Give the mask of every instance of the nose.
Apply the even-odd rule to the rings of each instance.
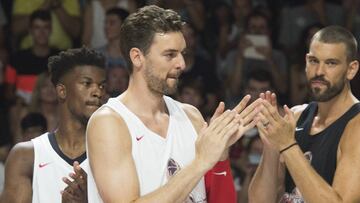
[[[317,76],[324,75],[325,68],[325,64],[323,63],[319,63],[319,64],[316,68],[316,74]]]
[[[104,94],[104,90],[103,85],[94,84],[92,89],[91,92],[91,96],[94,97],[101,98]]]
[[[179,54],[179,59],[177,63],[177,67],[182,70],[184,70],[186,66],[184,57],[182,53]]]

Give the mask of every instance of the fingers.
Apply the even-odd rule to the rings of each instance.
[[[253,102],[248,106],[239,114],[241,118],[244,118],[248,116],[248,114],[249,114],[255,110],[262,102],[262,99],[260,98],[258,99]]]
[[[211,122],[216,118],[220,116],[224,111],[225,110],[225,106],[224,102],[220,102],[213,115],[210,121]]]
[[[213,129],[215,133],[220,133],[225,128],[233,121],[238,123],[239,121],[239,119],[236,112],[234,111],[229,111],[222,115],[222,119],[219,119],[217,123],[215,125]]]
[[[250,101],[251,97],[250,95],[246,95],[240,102],[233,110],[234,110],[238,113],[242,112],[248,103]]]
[[[261,111],[270,121],[272,119],[277,121],[281,119],[282,119],[278,112],[277,107],[272,106],[268,101],[263,101],[262,103],[265,108],[262,108]]]
[[[73,178],[74,182],[76,182],[80,189],[84,192],[87,190],[87,173],[82,169],[77,161],[75,161],[73,165],[74,171],[76,173],[72,173],[71,172],[70,177]]]

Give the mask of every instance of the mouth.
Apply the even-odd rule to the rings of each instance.
[[[89,101],[85,103],[87,106],[93,107],[97,107],[97,108],[101,106],[101,102],[99,101]]]

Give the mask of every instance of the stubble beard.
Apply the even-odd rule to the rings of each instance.
[[[150,67],[147,67],[145,71],[145,78],[148,88],[153,92],[164,95],[172,95],[176,93],[177,91],[178,84],[178,80],[177,79],[175,83],[173,86],[169,86],[166,81],[166,78],[165,80],[157,76],[154,72],[154,68]]]
[[[321,93],[321,89],[316,87],[314,88],[311,87],[311,81],[316,79],[314,78],[313,78],[309,81],[308,85],[310,90],[311,96],[311,97],[314,101],[321,102],[326,102],[332,99],[341,93],[345,86],[345,79],[342,78],[341,80],[333,85],[329,84],[331,83],[323,79],[320,80],[324,81],[327,88]]]

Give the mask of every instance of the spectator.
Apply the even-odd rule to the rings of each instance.
[[[67,49],[72,47],[72,41],[79,37],[81,28],[80,7],[79,2],[74,0],[39,0],[35,1],[21,0],[15,0],[13,5],[12,32],[15,36],[21,40],[20,48],[25,49],[31,47],[33,43],[30,36],[28,35],[24,38],[21,37],[27,34],[30,17],[31,13],[39,9],[46,10],[50,12],[52,17],[51,21],[52,31],[50,38],[50,45],[57,48],[62,50]]]
[[[344,10],[339,6],[332,3],[327,2],[324,0],[306,0],[306,2],[304,5],[300,5],[293,8],[285,7],[282,12],[281,17],[281,23],[279,36],[279,43],[286,49],[289,54],[295,52],[296,44],[300,39],[302,31],[308,26],[314,23],[320,23],[324,25],[330,25],[334,24],[339,25],[344,25],[345,19],[344,14]]]
[[[220,98],[219,91],[221,84],[215,73],[215,67],[212,62],[209,58],[209,54],[200,46],[198,39],[198,34],[194,28],[189,22],[182,27],[182,32],[186,42],[186,53],[184,56],[186,66],[183,72],[180,77],[180,80],[202,80],[204,83],[205,89],[204,89],[207,102],[203,113],[210,114],[214,111],[217,105]]]
[[[133,11],[137,8],[137,4],[135,0],[129,0],[125,1],[121,0],[90,0],[85,7],[84,16],[84,24],[82,36],[82,43],[92,48],[96,48],[104,46],[108,43],[106,34],[104,30],[105,24],[105,17],[106,11],[110,9],[115,7],[122,8],[128,11]]]
[[[279,50],[273,49],[270,41],[271,37],[271,32],[269,27],[270,23],[266,15],[259,11],[254,10],[247,18],[245,35],[239,40],[238,48],[227,55],[226,59],[222,61],[218,60],[218,68],[217,70],[219,77],[226,81],[226,85],[229,89],[229,96],[231,97],[237,94],[239,89],[243,83],[244,78],[243,75],[245,75],[255,67],[260,67],[269,70],[274,80],[274,87],[280,94],[285,96],[287,91],[287,65],[285,55]],[[257,46],[255,43],[263,43]]]
[[[54,87],[51,82],[49,73],[47,72],[40,75],[39,76],[36,83],[33,93],[31,102],[29,106],[29,111],[32,112],[37,112],[42,114],[45,118],[47,123],[47,127],[46,131],[51,132],[53,132],[58,126],[58,110],[57,112],[58,101],[56,93],[56,89]]]
[[[127,70],[122,66],[114,66],[107,69],[106,92],[103,103],[106,103],[107,99],[111,97],[115,97],[119,95],[125,91],[127,89],[129,80],[129,75]]]
[[[41,135],[47,131],[47,123],[45,117],[40,113],[28,113],[21,121],[21,128],[23,137],[22,141],[25,142],[25,141],[29,141],[32,139]]]
[[[129,14],[125,9],[119,8],[114,7],[106,11],[105,28],[105,33],[107,41],[107,44],[101,47],[97,48],[97,50],[104,54],[106,58],[106,66],[107,68],[113,66],[126,66],[125,60],[122,56],[120,48],[120,31],[121,25],[122,23]]]
[[[7,98],[13,101],[16,92],[16,96],[18,96],[23,99],[25,103],[29,103],[31,99],[31,94],[36,82],[37,75],[47,71],[47,60],[49,56],[56,54],[59,50],[54,49],[49,46],[49,38],[52,31],[51,17],[50,12],[43,10],[38,10],[31,14],[30,19],[30,34],[33,40],[33,47],[17,52],[11,58],[10,65],[7,66],[6,71],[6,84]]]

